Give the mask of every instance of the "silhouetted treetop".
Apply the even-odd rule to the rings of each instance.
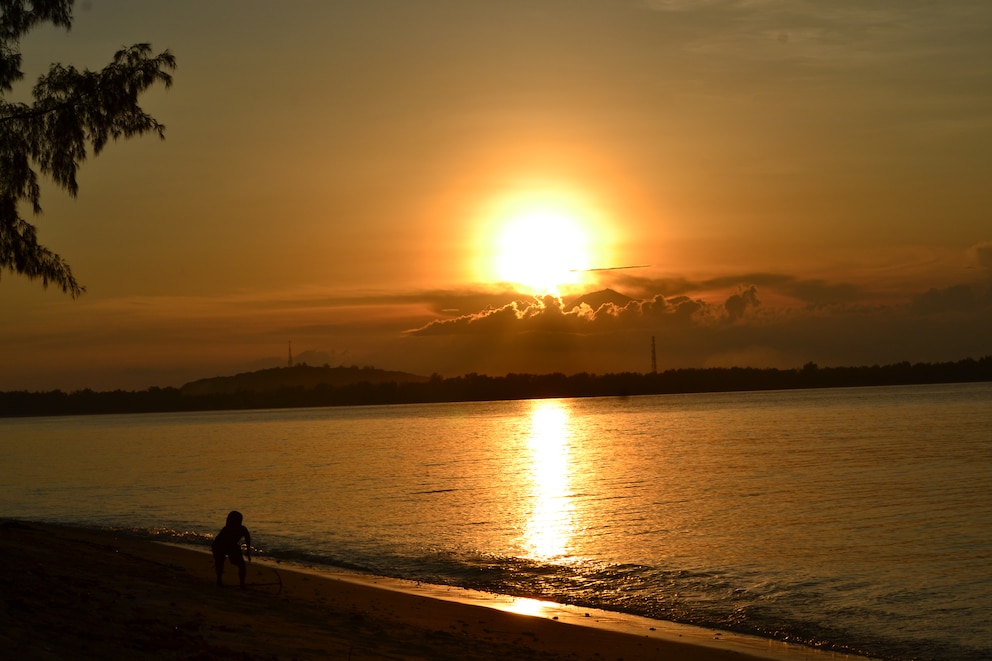
[[[19,38],[44,21],[68,29],[72,21],[72,0],[0,0],[0,201],[0,268],[33,279],[40,278],[45,288],[51,282],[75,298],[86,290],[74,278],[67,261],[38,243],[35,226],[20,216],[20,203],[30,203],[33,214],[41,214],[39,172],[74,196],[78,193],[76,171],[89,154],[98,155],[109,141],[154,132],[164,139],[164,126],[138,105],[139,95],[158,82],[170,88],[176,60],[168,50],[155,55],[149,44],[140,43],[117,51],[109,64],[99,71],[80,70],[56,63],[34,84],[31,103],[9,101],[4,97],[22,77]]]

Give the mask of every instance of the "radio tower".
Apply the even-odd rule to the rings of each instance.
[[[293,367],[293,359],[292,354],[291,341],[289,341],[288,346],[288,361],[287,366],[291,368]]]
[[[655,338],[656,337],[652,336],[651,341],[651,362],[652,374],[657,374],[657,364],[656,353]]]

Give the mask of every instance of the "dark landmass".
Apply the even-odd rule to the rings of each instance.
[[[180,388],[151,388],[141,391],[96,392],[89,389],[67,393],[60,390],[45,392],[0,392],[0,417],[162,412],[479,401],[565,397],[621,396],[660,394],[902,385],[992,381],[992,356],[941,363],[900,363],[882,366],[844,367],[819,367],[811,362],[798,369],[738,368],[675,369],[657,373],[575,374],[509,374],[497,377],[473,373],[453,378],[427,377],[370,368],[322,368],[300,365],[193,382]],[[326,382],[316,378],[322,374],[333,380]]]
[[[183,396],[192,397],[208,395],[231,394],[242,392],[269,393],[293,388],[312,389],[320,386],[341,387],[359,383],[379,384],[384,383],[394,383],[399,384],[425,382],[427,377],[402,372],[381,370],[369,367],[328,367],[312,367],[302,363],[292,367],[266,369],[230,376],[207,378],[185,384],[180,389]]]

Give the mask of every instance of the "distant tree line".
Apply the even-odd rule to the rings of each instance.
[[[877,386],[992,381],[992,356],[954,362],[877,365],[857,367],[820,367],[811,362],[798,369],[755,368],[707,368],[675,369],[657,373],[573,374],[508,374],[500,377],[472,373],[447,379],[436,374],[421,382],[360,382],[343,385],[294,386],[263,392],[246,390],[198,395],[184,394],[180,389],[155,387],[140,391],[96,392],[88,389],[69,393],[58,390],[46,392],[13,391],[0,393],[0,417],[220,410],[481,401],[567,397],[622,396],[661,394]]]

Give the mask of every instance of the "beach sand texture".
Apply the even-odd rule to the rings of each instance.
[[[736,650],[680,641],[675,635],[623,633],[378,587],[370,581],[348,581],[259,561],[249,565],[248,589],[237,588],[237,571],[228,565],[223,589],[216,587],[210,554],[108,531],[5,520],[0,525],[0,645],[7,658],[56,659],[72,658],[253,659],[676,659],[697,661],[757,658]]]

